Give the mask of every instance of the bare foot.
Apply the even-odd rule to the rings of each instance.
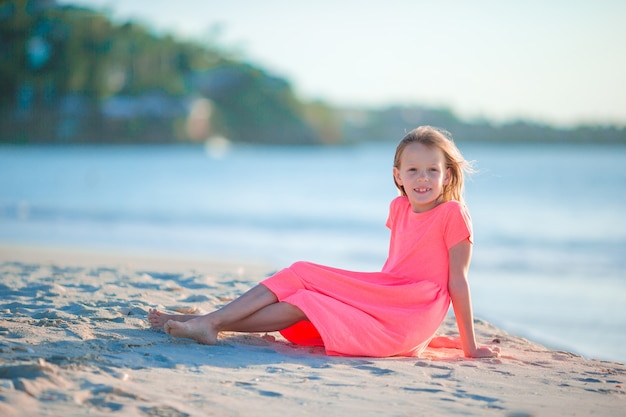
[[[204,316],[185,321],[181,321],[169,320],[164,324],[164,328],[167,333],[174,337],[187,338],[194,340],[202,344],[213,345],[217,344],[217,337],[218,333],[210,323],[210,321]]]
[[[182,322],[185,322],[195,318],[199,317],[199,315],[182,315],[178,314],[174,315],[170,314],[166,314],[156,309],[150,309],[147,318],[153,328],[164,328],[165,323],[171,320]]]

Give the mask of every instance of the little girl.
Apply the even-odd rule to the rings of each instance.
[[[147,316],[153,328],[161,328],[174,337],[190,338],[204,344],[216,344],[219,331],[252,332],[280,331],[285,338],[296,344],[324,347],[327,355],[384,357],[395,356],[418,356],[430,343],[434,346],[459,347],[459,343],[447,338],[433,338],[452,302],[460,334],[460,345],[466,357],[492,357],[500,355],[498,348],[478,346],[475,337],[469,287],[467,277],[472,248],[472,230],[470,217],[463,202],[464,172],[471,169],[446,131],[424,125],[408,133],[397,146],[393,170],[394,181],[401,194],[391,202],[387,225],[391,231],[389,254],[381,272],[366,273],[348,271],[305,262],[298,262],[280,271],[224,307],[206,315],[169,315],[152,309]]]

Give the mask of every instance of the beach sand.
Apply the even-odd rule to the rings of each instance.
[[[460,351],[449,349],[429,349],[422,358],[353,358],[324,356],[323,349],[292,346],[277,333],[252,335],[222,334],[218,346],[204,346],[189,340],[175,339],[148,326],[145,316],[152,307],[175,312],[207,312],[226,303],[274,271],[268,266],[225,261],[203,261],[131,254],[125,255],[36,248],[0,246],[0,416],[278,416],[451,416],[626,416],[626,365],[588,359],[566,352],[554,351],[505,332],[477,318],[477,335],[481,343],[498,343],[502,348],[502,358],[477,360],[463,358]],[[440,334],[456,335],[454,319],[446,319]]]

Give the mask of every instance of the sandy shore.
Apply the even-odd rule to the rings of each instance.
[[[567,352],[552,351],[477,320],[477,334],[482,343],[499,343],[504,353],[501,359],[465,360],[457,350],[429,349],[423,358],[341,358],[325,356],[323,350],[292,346],[276,333],[253,335],[223,334],[217,346],[203,346],[187,340],[175,340],[163,332],[150,329],[144,317],[152,306],[171,311],[209,311],[231,300],[273,271],[270,267],[229,261],[205,262],[132,254],[122,255],[0,246],[0,416],[75,416],[90,415],[153,416],[405,416],[624,416],[626,408],[626,365],[587,359]],[[443,325],[440,333],[454,335],[456,327],[451,317]]]

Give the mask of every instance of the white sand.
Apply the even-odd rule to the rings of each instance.
[[[424,416],[626,416],[626,365],[590,360],[565,352],[552,351],[477,320],[477,336],[482,343],[499,342],[504,354],[500,359],[471,360],[462,358],[459,350],[429,349],[424,358],[341,358],[324,356],[323,350],[292,346],[277,334],[259,335],[223,334],[217,346],[204,346],[150,329],[144,317],[150,307],[178,311],[210,311],[242,293],[272,271],[269,267],[231,262],[206,262],[133,255],[116,255],[0,246],[0,416],[66,416],[81,415],[158,416]],[[455,335],[456,329],[453,319],[446,320],[440,333]]]

